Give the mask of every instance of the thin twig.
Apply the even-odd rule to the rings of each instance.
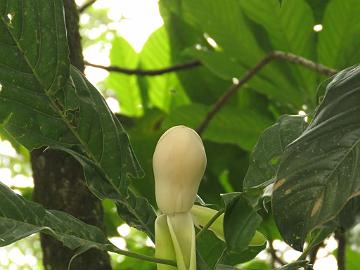
[[[340,231],[336,231],[335,233],[335,237],[338,243],[337,254],[337,260],[338,270],[345,270],[346,268],[345,264],[346,250],[346,238],[344,232]]]
[[[310,253],[310,255],[309,264],[314,265],[316,261],[317,257],[317,254],[319,250],[324,244],[322,241],[321,243],[314,247],[314,248]]]
[[[117,247],[111,245],[108,250],[119,254],[137,259],[151,262],[161,264],[169,265],[174,266],[176,267],[177,265],[175,261],[164,259],[153,257],[146,255],[125,250],[117,248]]]
[[[193,68],[201,66],[201,62],[197,60],[193,60],[195,61],[186,62],[188,63],[179,64],[169,67],[161,69],[154,70],[132,69],[125,68],[116,66],[106,66],[85,62],[86,66],[91,66],[96,68],[100,68],[106,70],[110,72],[117,72],[129,75],[148,76],[155,76],[164,74],[172,72],[184,70]]]
[[[269,252],[273,261],[276,262],[278,262],[281,266],[286,265],[286,262],[276,254],[276,250],[275,250],[273,245],[273,241],[269,241]]]
[[[224,209],[222,209],[218,211],[209,221],[197,234],[196,237],[197,239],[215,222],[217,218],[221,216],[221,214],[225,213],[224,212]]]
[[[83,12],[93,4],[97,1],[95,0],[90,0],[78,8],[78,12],[81,13]]]
[[[215,115],[239,89],[260,71],[261,69],[274,60],[283,60],[294,63],[299,64],[314,71],[318,72],[324,75],[329,76],[333,75],[337,73],[337,71],[333,69],[320,64],[315,63],[310,60],[304,58],[300,56],[285,52],[279,51],[274,51],[266,56],[260,61],[251,69],[246,72],[244,76],[239,79],[236,83],[232,84],[228,90],[219,98],[209,111],[204,119],[197,128],[197,132],[200,134],[205,130],[209,123]]]

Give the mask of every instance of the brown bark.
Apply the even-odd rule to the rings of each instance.
[[[97,226],[104,230],[103,221],[103,214],[101,202],[91,194],[85,184],[83,170],[79,163],[67,154],[59,151],[39,149],[31,152],[31,159],[34,181],[34,200],[40,203],[49,209],[54,209],[64,211],[76,217],[89,224]],[[74,0],[64,0],[64,4],[69,48],[70,50],[70,59],[72,64],[82,71],[84,70],[84,65],[79,29],[79,19],[76,6]],[[45,269],[58,270],[66,270],[69,262],[74,252],[67,248],[51,237],[41,234],[41,244],[43,252],[43,262]],[[72,269],[83,270],[110,270],[111,266],[108,254],[99,250],[92,249],[77,257],[72,264]]]

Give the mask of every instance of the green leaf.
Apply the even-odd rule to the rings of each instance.
[[[184,49],[191,47],[195,44],[201,44],[206,45],[206,42],[203,37],[203,32],[195,28],[184,20],[181,7],[181,1],[165,0],[160,0],[159,5],[160,11],[164,21],[164,26],[167,31],[170,45],[171,57],[173,63],[183,63],[194,60],[193,57],[190,57],[184,53]],[[187,94],[192,101],[207,104],[212,104],[222,93],[229,83],[216,76],[206,68],[202,66],[180,72],[177,72],[177,76]]]
[[[244,187],[247,188],[253,187],[264,183],[274,178],[280,163],[280,160],[286,146],[288,145],[301,135],[307,125],[302,116],[298,116],[282,115],[275,124],[265,130],[261,135],[251,154],[250,159],[249,167],[244,180]]]
[[[255,31],[249,27],[247,16],[241,9],[240,1],[232,0],[221,1],[211,0],[201,0],[195,1],[187,0],[182,2],[181,11],[185,20],[194,27],[203,33],[214,39],[218,46],[217,51],[221,51],[225,54],[230,66],[234,66],[237,62],[239,71],[234,77],[239,78],[266,56],[266,52],[262,49],[260,44],[256,38]],[[300,107],[305,101],[306,95],[302,95],[300,90],[294,87],[294,83],[289,81],[282,70],[275,64],[268,65],[252,79],[249,83],[255,90],[280,100]],[[223,64],[225,60],[218,61],[220,57],[218,52],[214,53],[206,48],[201,48],[198,54],[200,60],[209,66],[211,65],[211,70],[216,71],[223,69],[220,73],[222,77],[229,72],[229,67]],[[216,67],[217,62],[223,65]]]
[[[115,72],[111,72],[107,78],[107,86],[116,93],[120,106],[120,112],[125,115],[132,116],[141,116],[143,111],[142,106],[142,102],[140,92],[136,76],[132,76]],[[110,54],[111,65],[123,67],[131,69],[137,68],[138,64],[138,55],[131,46],[126,40],[120,37],[115,37],[112,42],[112,48]]]
[[[142,173],[129,142],[128,136],[118,120],[111,112],[101,94],[86,80],[82,74],[73,67],[69,69],[68,54],[62,6],[56,1],[37,0],[32,2],[24,1],[22,6],[19,1],[8,3],[3,1],[0,5],[1,16],[0,27],[0,49],[5,53],[0,55],[0,82],[2,86],[0,94],[0,122],[3,128],[19,142],[30,150],[43,146],[49,146],[67,151],[77,158],[85,167],[85,172],[89,186],[93,193],[101,198],[110,198],[116,200],[136,217],[144,215],[151,217],[155,215],[150,205],[143,202],[139,203],[128,190],[129,179],[141,177]],[[138,213],[140,204],[144,212]]]
[[[66,213],[58,211],[44,209],[41,205],[24,199],[0,182],[0,246],[5,246],[40,231],[52,236],[61,242],[67,247],[71,249],[89,249],[95,247],[106,251],[111,245],[103,233],[97,227],[86,224]]]
[[[360,11],[360,2],[356,0],[350,0],[346,1],[338,0],[332,0],[327,6],[325,12],[322,25],[323,25],[323,29],[319,34],[319,40],[317,50],[318,52],[319,62],[333,68],[341,69],[357,63],[360,61],[360,53],[357,49],[360,45],[360,39],[358,38],[360,34],[360,21],[356,18]]]
[[[255,111],[245,109],[241,109],[233,107],[224,107],[216,114],[203,134],[202,137],[211,141],[221,143],[230,143],[238,145],[244,149],[249,150],[252,148],[261,132],[269,123],[270,121],[262,115]],[[165,120],[163,124],[163,128],[166,129],[174,125],[184,124],[190,127],[195,128],[204,120],[211,107],[203,105],[193,103],[193,104],[180,107],[174,110]]]
[[[146,83],[146,90],[148,94],[150,104],[164,111],[168,111],[177,106],[188,103],[188,99],[177,78],[176,73],[169,73],[159,76],[149,76],[144,79]],[[140,59],[139,68],[152,70],[165,68],[173,65],[171,59],[168,36],[164,27],[162,27],[154,32],[149,38],[140,54]]]
[[[315,54],[315,32],[313,31],[314,21],[312,11],[305,0],[291,0],[285,1],[280,5],[278,0],[269,0],[267,1],[257,0],[251,1],[239,1],[242,11],[255,22],[265,28],[274,50],[280,50],[293,53],[309,59],[313,59]],[[314,97],[315,81],[315,73],[305,68],[298,65],[288,64],[288,68],[291,72],[293,80],[297,83],[297,87],[299,92],[310,94],[310,97]]]
[[[276,269],[277,270],[297,270],[297,269],[306,267],[308,265],[308,261],[302,260],[300,261],[296,261],[292,263],[286,265]]]
[[[339,73],[329,84],[323,101],[318,108],[312,122],[300,137],[286,148],[278,172],[273,194],[273,209],[277,225],[285,241],[296,249],[301,250],[307,234],[315,228],[328,221],[333,219],[350,199],[358,194],[360,187],[359,177],[360,173],[358,169],[360,165],[360,123],[359,119],[360,107],[360,67],[353,67]]]
[[[227,264],[233,265],[237,265],[241,263],[247,262],[255,258],[260,252],[266,248],[266,242],[264,245],[260,246],[251,246],[240,252],[234,251],[225,250],[219,263],[229,265]]]
[[[214,269],[215,266],[218,260],[221,256],[225,247],[225,243],[215,236],[213,232],[209,231],[205,231],[195,240],[197,240],[196,244],[197,252],[201,254],[201,257],[205,260],[208,265],[209,269]]]
[[[346,256],[345,261],[346,268],[344,269],[351,270],[357,270],[360,262],[360,254],[358,251],[351,249],[348,245],[345,252]]]
[[[221,264],[217,264],[215,270],[235,270],[239,268],[235,268],[237,267]]]
[[[246,199],[241,196],[234,199],[226,208],[224,219],[224,234],[227,247],[228,251],[233,251],[240,252],[246,249],[248,246],[262,220],[262,219],[253,208]]]

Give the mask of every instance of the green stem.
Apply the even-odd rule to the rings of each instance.
[[[117,248],[113,246],[109,246],[111,247],[107,250],[113,252],[126,256],[141,260],[150,262],[168,265],[175,266],[176,268],[177,264],[175,261],[164,259],[154,257],[145,255],[138,253],[124,250]]]
[[[204,232],[204,231],[208,230],[211,225],[215,222],[218,217],[220,217],[220,215],[224,213],[224,212],[226,210],[222,209],[218,211],[209,221],[197,234],[196,237],[197,240]]]
[[[312,239],[309,243],[309,244],[305,249],[302,254],[301,254],[297,260],[297,261],[306,260],[306,258],[310,253],[313,249],[314,248],[318,245],[325,239],[324,234],[324,233],[327,234],[328,229],[321,229],[323,230],[319,230],[317,234]]]

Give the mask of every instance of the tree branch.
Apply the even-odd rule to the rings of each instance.
[[[336,74],[337,72],[336,70],[317,63],[297,55],[290,53],[279,51],[274,51],[266,56],[260,61],[251,69],[246,72],[236,83],[232,84],[228,90],[217,100],[208,113],[205,118],[200,124],[197,129],[197,132],[200,134],[205,130],[209,123],[215,115],[239,89],[260,71],[268,64],[274,60],[283,60],[297,64],[301,65],[312,70],[324,75],[329,76]]]
[[[93,4],[97,1],[95,0],[90,0],[78,8],[78,13],[82,13],[83,12]]]
[[[196,237],[196,239],[200,239],[199,238],[204,232],[210,228],[210,227],[216,220],[218,218],[225,212],[225,209],[222,209],[218,211],[209,221],[197,234]]]
[[[345,233],[339,230],[335,232],[335,237],[338,243],[337,256],[337,258],[338,270],[345,270],[346,268],[345,264],[346,250],[346,240]]]
[[[275,248],[274,250],[273,242],[271,241],[269,241],[269,252],[273,261],[279,263],[281,266],[286,265],[286,262],[280,258],[277,254]]]
[[[91,66],[96,68],[100,68],[106,70],[110,72],[116,72],[125,74],[129,75],[148,76],[155,76],[164,74],[172,72],[184,70],[194,68],[200,66],[201,66],[201,62],[197,60],[193,60],[195,61],[186,62],[188,63],[179,64],[169,67],[161,69],[154,70],[132,69],[125,68],[116,66],[106,66],[85,62],[86,66]]]

